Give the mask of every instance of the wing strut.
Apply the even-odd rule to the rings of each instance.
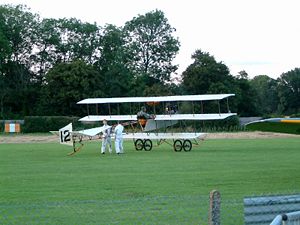
[[[229,105],[229,101],[227,97],[227,112],[230,113]]]
[[[108,103],[109,115],[111,115],[111,110],[110,103]]]

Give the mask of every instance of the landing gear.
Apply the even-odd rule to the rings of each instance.
[[[178,152],[182,150],[183,144],[182,146],[182,141],[180,140],[175,140],[173,145],[174,151]]]
[[[189,152],[187,151],[191,151],[192,147],[192,144],[190,140],[186,139],[185,141],[184,139],[183,146],[184,151]]]
[[[141,151],[143,148],[143,140],[142,139],[138,139],[134,142],[135,148],[137,151]]]
[[[183,139],[177,139],[173,141],[173,148],[175,152],[179,152],[183,150],[186,152],[188,152],[192,150],[192,147],[193,145],[191,141],[187,139],[181,140]],[[147,151],[151,151],[153,146],[153,144],[151,140],[149,139],[136,139],[134,142],[135,148],[137,151],[141,151],[143,150]],[[172,145],[171,143],[167,142],[164,139],[164,142],[169,144]],[[162,142],[158,142],[158,145],[162,144],[160,143]]]
[[[190,140],[186,139],[182,141],[182,140],[177,139],[177,140],[174,141],[173,145],[174,151],[178,152],[182,151],[182,149],[186,152],[191,151],[192,147],[192,142]]]
[[[144,147],[145,151],[151,151],[153,144],[152,146],[152,141],[150,139],[146,139],[145,141],[144,139]]]
[[[153,146],[152,141],[149,139],[138,139],[134,142],[135,148],[138,151],[140,151],[144,149],[146,151],[151,151]]]

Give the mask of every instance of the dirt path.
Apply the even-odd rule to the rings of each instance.
[[[299,135],[285,134],[281,133],[263,132],[231,132],[227,133],[225,132],[222,132],[218,133],[208,133],[206,137],[208,139],[256,139],[277,138],[278,138],[300,137]],[[14,134],[10,135],[0,135],[0,144],[3,143],[45,143],[58,142],[58,137],[54,135],[42,135],[22,134]]]
[[[58,142],[58,137],[54,135],[41,135],[23,134],[13,134],[11,135],[0,135],[0,144],[3,143],[45,143],[54,142]]]

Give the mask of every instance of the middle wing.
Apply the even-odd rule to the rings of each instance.
[[[155,120],[221,120],[231,116],[238,115],[235,113],[221,113],[219,114],[170,114],[156,115],[154,119]],[[90,122],[103,121],[104,119],[108,121],[130,121],[137,120],[137,116],[135,115],[90,115],[80,119],[79,121],[88,122]]]

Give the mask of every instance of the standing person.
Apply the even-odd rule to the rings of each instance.
[[[111,135],[111,126],[108,125],[106,120],[104,118],[103,122],[103,126],[102,126],[105,130],[103,131],[102,140],[102,144],[101,153],[104,154],[105,154],[107,143],[109,147],[109,152],[112,153]]]
[[[118,122],[118,124],[115,128],[114,133],[115,131],[115,150],[117,154],[125,153],[123,151],[123,133],[124,129],[123,125]]]

